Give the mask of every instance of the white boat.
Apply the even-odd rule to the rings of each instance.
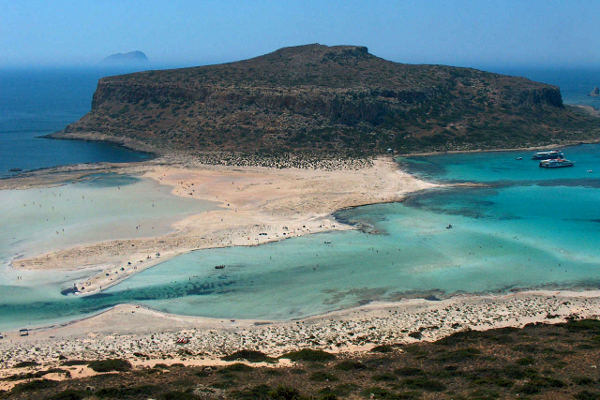
[[[532,159],[537,160],[559,159],[564,159],[564,155],[563,153],[556,150],[552,150],[554,151],[547,151],[539,152],[535,153],[532,157]]]
[[[539,166],[539,167],[544,168],[557,168],[570,167],[574,166],[574,162],[573,162],[569,160],[560,158],[560,159],[556,158],[558,159],[552,159],[544,160],[540,161]]]

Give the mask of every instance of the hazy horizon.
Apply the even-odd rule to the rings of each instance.
[[[470,66],[594,68],[600,66],[600,52],[590,50],[591,39],[598,36],[600,25],[596,20],[600,12],[600,2],[581,0],[567,2],[534,0],[528,2],[508,1],[471,2],[466,0],[417,2],[305,1],[276,2],[267,0],[251,2],[134,1],[123,3],[112,0],[100,2],[59,0],[51,3],[35,0],[24,2],[0,1],[3,23],[0,27],[0,45],[4,51],[0,67],[49,66],[94,66],[111,54],[140,50],[148,56],[151,67],[170,67],[213,64],[250,58],[284,47],[313,43],[330,45],[349,44],[367,46],[372,54],[397,62]]]

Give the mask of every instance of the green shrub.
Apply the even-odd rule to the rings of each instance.
[[[14,368],[24,368],[28,367],[39,366],[40,364],[35,361],[25,361],[15,364]]]
[[[245,360],[251,362],[267,362],[271,363],[276,362],[276,359],[270,357],[263,353],[259,351],[247,350],[241,350],[221,358],[223,359],[221,360],[228,361]]]
[[[49,397],[49,399],[47,400],[80,400],[84,398],[84,397],[81,392],[69,389],[64,391],[60,392],[53,396]]]
[[[568,321],[565,325],[568,330],[572,332],[577,331],[587,331],[600,332],[600,320],[590,319],[584,319],[582,320],[572,320]]]
[[[56,381],[45,379],[35,380],[18,384],[11,390],[15,393],[45,389],[55,387],[58,385],[58,382]]]
[[[149,396],[160,391],[159,387],[151,385],[140,385],[142,386],[122,387],[106,387],[100,389],[94,393],[97,397],[104,398],[119,398],[139,396]]]
[[[373,387],[365,389],[360,393],[366,398],[373,399],[396,400],[415,400],[421,397],[420,393],[416,392],[411,392],[395,393],[382,388],[376,387]]]
[[[251,388],[247,388],[233,393],[233,398],[241,400],[258,400],[269,399],[269,393],[271,392],[271,388],[268,385],[262,384]]]
[[[525,358],[521,358],[516,361],[516,364],[520,365],[524,365],[524,366],[533,364],[535,361],[533,358],[529,357],[523,357]]]
[[[219,370],[218,372],[222,374],[224,373],[233,372],[249,372],[253,370],[253,368],[245,364],[241,363],[236,363],[227,366]]]
[[[422,377],[417,377],[415,378],[411,378],[405,379],[401,382],[403,386],[413,389],[419,389],[436,392],[440,392],[445,390],[446,386],[442,383],[438,381],[433,380]]]
[[[345,360],[338,363],[335,367],[336,369],[344,371],[361,370],[367,369],[367,366],[365,365],[361,362],[353,360]]]
[[[197,400],[201,399],[197,396],[193,394],[188,392],[172,391],[173,392],[168,392],[161,395],[161,399],[166,400]]]
[[[274,400],[301,400],[301,395],[297,389],[283,386],[280,386],[274,390],[269,393],[269,399]]]
[[[388,373],[383,373],[385,374],[380,374],[372,376],[373,381],[388,382],[393,382],[397,380],[396,376],[393,375]]]
[[[334,360],[336,358],[334,354],[325,351],[319,350],[306,349],[302,349],[302,350],[286,353],[279,358],[289,359],[292,361],[301,361],[322,362]]]
[[[346,398],[350,393],[354,392],[359,389],[359,386],[355,384],[351,383],[342,383],[331,389],[328,388],[328,392],[330,392],[334,394],[339,397]]]
[[[390,345],[378,345],[371,349],[371,352],[388,353],[392,352],[393,351],[393,347]]]
[[[404,368],[399,368],[394,371],[397,375],[404,376],[412,376],[423,375],[424,373],[421,369],[412,367],[402,367]]]
[[[592,378],[586,377],[575,377],[574,379],[573,377],[573,382],[578,385],[590,385],[594,384],[594,380]]]
[[[466,348],[462,349],[458,349],[453,351],[448,351],[441,354],[436,359],[443,362],[458,362],[467,360],[475,358],[481,354],[480,350],[473,348]]]
[[[321,382],[331,382],[339,380],[334,376],[328,373],[321,371],[317,371],[310,375],[309,379],[312,381]]]
[[[318,400],[337,400],[338,398],[335,394],[331,393],[325,393],[327,394],[323,394],[318,397]]]
[[[600,399],[600,393],[596,392],[592,392],[585,390],[574,395],[575,400],[596,400]]]
[[[60,362],[62,363],[60,364],[64,366],[69,366],[86,365],[90,362],[89,361],[83,360],[68,360]]]
[[[94,361],[88,363],[88,367],[97,372],[104,372],[117,371],[122,372],[130,370],[132,368],[131,364],[127,361],[122,359],[108,359],[104,360],[100,360]]]

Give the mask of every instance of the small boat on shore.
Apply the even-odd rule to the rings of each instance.
[[[565,158],[563,153],[556,150],[552,150],[554,151],[544,151],[535,153],[532,157],[533,160],[540,160],[557,159],[561,159]]]
[[[574,162],[571,161],[566,159],[560,158],[556,158],[558,159],[552,159],[544,160],[540,161],[539,166],[539,167],[544,168],[557,168],[570,167],[574,166]]]

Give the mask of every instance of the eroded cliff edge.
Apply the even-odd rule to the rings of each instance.
[[[198,152],[223,151],[272,154],[292,151],[315,154],[368,155],[383,153],[389,148],[399,152],[510,148],[597,139],[600,135],[600,120],[580,109],[564,105],[558,87],[519,78],[471,69],[437,65],[414,65],[391,62],[370,54],[365,46],[327,46],[315,44],[281,49],[253,59],[225,64],[179,69],[142,72],[100,79],[93,99],[91,112],[53,136],[75,138],[108,140],[145,150],[161,153],[172,151]]]

